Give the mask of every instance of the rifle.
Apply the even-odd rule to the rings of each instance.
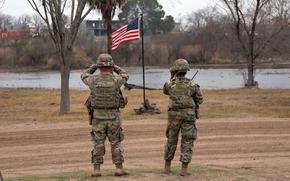
[[[90,96],[89,96],[86,101],[85,104],[86,107],[88,112],[89,118],[89,125],[92,125],[93,118],[93,114],[94,110],[91,105],[90,98]]]
[[[199,72],[198,69],[191,79],[192,81],[198,73]]]
[[[143,89],[143,86],[140,86],[138,85],[125,83],[124,85],[125,89],[130,91],[132,89]],[[154,88],[145,87],[146,90],[160,90],[162,89]]]
[[[199,119],[199,105],[196,104],[195,113],[196,120],[197,119]],[[191,80],[193,80],[198,73],[200,71],[197,70],[195,74],[193,76]]]

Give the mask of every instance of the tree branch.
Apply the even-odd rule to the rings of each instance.
[[[280,28],[273,32],[272,33],[268,39],[264,41],[262,45],[259,48],[258,47],[254,56],[254,60],[255,59],[260,56],[260,55],[262,52],[266,47],[273,39],[274,38],[281,32],[287,28],[290,24],[290,22],[286,24],[285,25],[280,27]]]
[[[67,1],[68,0],[65,0],[63,4],[62,10],[61,11],[61,15],[63,15]]]
[[[39,14],[41,18],[45,21],[47,20],[42,14],[36,4],[34,0],[27,0],[27,1],[34,10]]]
[[[75,4],[75,0],[72,0],[71,11],[71,12],[70,19],[71,17],[70,23],[72,27],[73,20],[74,18]]]
[[[237,21],[236,22],[236,29],[237,37],[241,45],[243,50],[247,57],[249,56],[249,51],[242,38],[241,31],[241,27],[240,29],[241,23],[241,16],[242,14],[242,19],[244,19],[243,25],[245,32],[246,30],[247,35],[249,35],[247,28],[246,22],[244,18],[243,14],[240,9],[239,7],[239,3],[238,0],[235,0],[234,3],[235,10],[236,14]]]

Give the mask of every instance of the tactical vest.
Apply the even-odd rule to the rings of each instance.
[[[192,95],[193,93],[192,84],[189,79],[183,78],[176,78],[172,79],[169,85],[168,91],[170,99],[169,104],[169,108],[178,109],[191,108],[195,108],[195,104]]]
[[[102,75],[102,74],[95,77],[94,82],[92,85],[91,90],[91,106],[95,109],[118,109],[119,107],[119,99],[120,95],[119,92],[119,88],[117,87],[117,83],[115,79],[114,80],[114,75],[108,74]]]

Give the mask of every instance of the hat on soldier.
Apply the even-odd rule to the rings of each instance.
[[[189,64],[187,60],[183,59],[177,59],[174,63],[172,67],[171,66],[170,71],[173,71],[186,72],[190,70]]]
[[[97,66],[100,67],[109,67],[114,66],[114,63],[111,55],[104,53],[102,54],[100,54],[97,59]]]

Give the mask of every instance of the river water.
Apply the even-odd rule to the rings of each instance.
[[[0,88],[33,88],[56,89],[60,88],[60,72],[48,71],[50,72],[17,73],[0,73]],[[203,89],[217,89],[240,88],[244,86],[244,76],[246,72],[245,70],[233,69],[199,69],[199,73],[196,75],[195,80]],[[282,89],[290,89],[290,69],[257,69],[255,75],[255,80],[258,81],[260,88],[271,89],[279,88]],[[146,69],[146,87],[155,88],[162,88],[163,84],[167,81],[170,76],[168,69]],[[71,71],[70,82],[70,89],[82,90],[87,89],[80,79],[81,70],[75,70]],[[142,85],[142,70],[140,67],[134,68],[126,68],[130,76],[128,83],[139,85]],[[187,75],[188,77],[192,77],[197,70],[191,70]]]

